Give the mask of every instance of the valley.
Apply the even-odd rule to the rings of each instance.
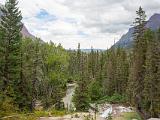
[[[0,120],[159,120],[160,118],[160,14],[154,12],[160,11],[159,7],[160,3],[158,0],[154,0],[152,4],[142,0],[144,2],[135,5],[129,4],[127,0],[120,1],[116,0],[112,1],[108,0],[55,0],[34,0],[32,4],[26,0],[0,0],[0,88]],[[120,38],[121,34],[129,28],[128,32]],[[128,26],[132,23],[132,27]],[[2,6],[1,2],[4,1]],[[141,4],[145,7],[144,9]]]

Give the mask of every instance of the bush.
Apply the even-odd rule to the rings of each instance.
[[[53,109],[52,111],[51,109],[51,115],[56,116],[62,116],[66,115],[67,111],[66,113],[66,110],[57,110]]]
[[[117,94],[115,93],[114,95],[110,97],[109,102],[112,103],[125,103],[127,101],[127,97],[123,95]]]
[[[89,84],[88,92],[89,90],[89,96],[91,99],[91,101],[94,101],[92,102],[97,101],[101,96],[102,98],[102,88],[99,82],[95,80],[93,81]]]
[[[49,112],[45,111],[35,111],[34,114],[36,117],[48,117],[49,116]]]
[[[7,97],[5,97],[4,99],[3,97],[3,101],[1,98],[0,103],[0,117],[2,117],[14,114],[18,111],[18,109],[14,104],[13,100],[11,98]]]
[[[106,102],[114,104],[117,103],[126,103],[127,101],[127,97],[125,95],[121,95],[116,93],[111,96],[105,96],[98,101],[99,104],[102,103]]]

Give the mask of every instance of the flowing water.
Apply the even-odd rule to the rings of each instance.
[[[75,82],[74,84],[67,84],[67,88],[66,95],[63,99],[64,105],[66,109],[70,110],[74,110],[75,109],[74,105],[72,101],[74,93],[76,86]]]

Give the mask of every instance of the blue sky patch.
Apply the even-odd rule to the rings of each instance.
[[[77,34],[84,37],[88,37],[88,34],[87,34],[82,31],[78,31],[78,33]]]
[[[39,13],[36,15],[36,19],[37,18],[41,20],[50,21],[56,21],[58,18],[54,15],[49,14],[45,9],[40,9]]]

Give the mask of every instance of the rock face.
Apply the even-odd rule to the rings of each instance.
[[[121,37],[121,38],[114,46],[116,47],[120,46],[118,47],[131,48],[132,47],[134,39],[133,40],[134,27],[133,27],[131,28],[130,28],[128,32],[124,35]],[[160,28],[160,14],[155,13],[157,14],[152,15],[148,21],[147,22],[145,26],[145,27],[150,29],[154,31]]]
[[[134,27],[130,28],[128,32],[124,35],[122,36],[120,40],[116,43],[115,44],[114,46],[116,47],[120,46],[118,47],[128,48],[132,47],[133,42],[133,38],[134,28],[132,28]]]
[[[158,13],[154,14],[153,17],[152,15],[146,25],[146,28],[149,28],[153,30],[156,30],[160,28],[160,14],[156,14]]]
[[[25,26],[26,25],[23,25],[21,33],[22,33],[23,37],[27,37],[35,39],[34,38],[36,37],[32,35]]]

